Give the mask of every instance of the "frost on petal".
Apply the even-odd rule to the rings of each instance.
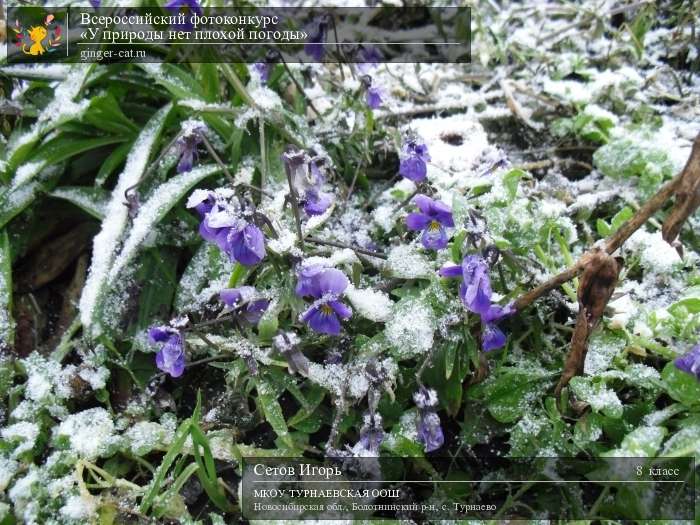
[[[498,326],[492,323],[485,323],[482,328],[482,351],[487,352],[498,349],[504,346],[506,341],[506,336],[498,327]]]
[[[400,161],[399,174],[404,177],[415,182],[420,182],[426,179],[427,173],[427,167],[424,161],[417,157],[413,156],[404,159]]]
[[[445,248],[448,240],[446,231],[437,221],[433,221],[423,232],[421,240],[424,247],[428,249],[439,250]]]
[[[687,353],[680,357],[675,359],[674,363],[677,368],[683,371],[696,376],[700,381],[700,344],[697,345]]]
[[[334,268],[329,268],[317,275],[318,282],[317,289],[321,296],[326,294],[339,295],[343,293],[350,282],[343,272]]]

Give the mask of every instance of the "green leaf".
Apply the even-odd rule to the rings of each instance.
[[[0,231],[0,350],[7,351],[14,345],[14,332],[15,324],[11,314],[12,310],[12,261],[9,238],[7,230]]]
[[[190,309],[195,309],[198,305],[198,297],[200,292],[212,282],[221,281],[228,272],[226,268],[230,267],[228,257],[214,244],[203,242],[199,247],[183,272],[175,296],[174,307],[177,312],[183,312]]]
[[[678,301],[671,305],[668,309],[671,313],[675,315],[677,309],[684,308],[688,312],[693,314],[700,313],[700,297],[688,297]]]
[[[543,381],[548,375],[540,371],[507,367],[502,367],[494,378],[484,383],[470,388],[467,395],[471,398],[478,398],[483,397],[489,412],[496,420],[502,423],[510,423],[520,418],[524,412],[528,410],[531,402],[537,393],[543,393],[549,386],[547,381]]]
[[[445,379],[448,380],[452,375],[456,359],[457,353],[457,344],[447,344],[445,348],[445,354],[444,352],[445,360]]]
[[[606,237],[610,235],[612,231],[611,226],[604,220],[599,218],[596,222],[596,229],[598,234],[602,237]]]
[[[133,142],[128,142],[123,144],[122,144],[113,150],[107,158],[103,161],[95,178],[95,183],[99,186],[104,185],[107,180],[114,171],[123,163],[130,151],[133,145]]]
[[[91,138],[85,138],[69,134],[62,134],[47,142],[32,155],[28,161],[19,167],[12,182],[13,191],[26,184],[39,175],[44,169],[81,153],[107,145],[123,141],[123,138],[114,136]]]
[[[78,96],[88,76],[96,65],[91,63],[87,68],[84,64],[76,64],[70,68],[64,80],[54,87],[54,92],[57,96],[45,107],[29,130],[18,130],[12,136],[8,144],[6,172],[13,173],[33,150],[38,141],[42,139],[46,134],[65,123],[80,117],[87,108],[87,104],[74,103],[73,99]]]
[[[405,457],[424,457],[424,445],[415,440],[416,432],[416,425],[418,414],[415,409],[410,409],[404,413],[399,422],[393,426],[387,437],[381,444],[381,448],[389,451],[396,456]]]
[[[247,271],[247,267],[243,265],[238,262],[236,262],[230,276],[228,283],[228,288],[233,288],[237,286]]]
[[[137,329],[146,329],[154,318],[162,318],[169,313],[176,285],[178,257],[174,250],[162,249],[150,249],[144,255],[144,260],[137,273],[136,278],[142,285],[138,303]]]
[[[697,462],[700,458],[700,424],[694,424],[681,429],[669,438],[665,444],[661,455],[667,457],[686,457],[691,455],[695,456]]]
[[[700,405],[700,383],[694,375],[685,372],[677,368],[673,362],[668,362],[661,373],[664,387],[669,396],[675,400],[687,406],[696,406]]]
[[[626,222],[634,216],[634,212],[631,208],[627,206],[614,215],[611,221],[611,233],[617,232],[618,229]]]
[[[264,412],[266,421],[270,424],[275,432],[285,445],[291,448],[296,448],[290,434],[280,405],[277,399],[277,389],[266,379],[259,376],[256,380],[256,388],[260,405]]]
[[[452,212],[454,220],[455,225],[460,226],[464,225],[468,218],[469,204],[467,199],[462,195],[456,192],[453,197],[452,206]]]
[[[299,429],[298,426],[308,418],[317,413],[318,408],[326,394],[326,390],[318,385],[312,383],[306,394],[306,404],[303,405],[296,414],[289,419],[288,424],[293,427]]]
[[[50,196],[68,201],[82,209],[87,213],[100,220],[104,219],[104,213],[109,197],[107,191],[99,187],[85,186],[62,186],[57,188],[49,194]]]
[[[508,198],[508,202],[512,202],[515,198],[517,194],[518,185],[521,178],[525,177],[526,173],[521,169],[512,169],[503,175],[502,182],[507,191]]]
[[[602,457],[651,457],[656,454],[663,440],[667,433],[667,429],[659,426],[643,426],[635,429],[624,437],[619,448],[608,451],[601,454]]]
[[[138,126],[123,113],[115,97],[109,93],[96,96],[91,99],[89,110],[85,113],[83,120],[88,123],[107,132],[122,136],[128,137],[136,134],[138,130]]]
[[[46,190],[56,182],[42,182],[34,180],[14,190],[7,188],[5,192],[0,191],[0,229],[4,226],[33,202],[37,195],[42,191]],[[58,175],[58,170],[52,170],[56,179]]]
[[[175,433],[173,440],[169,448],[155,474],[149,486],[149,490],[143,498],[139,510],[142,514],[146,514],[153,503],[154,500],[160,491],[166,475],[170,467],[181,452],[187,438],[190,434],[191,424],[191,420],[188,418],[182,422]]]
[[[629,138],[618,138],[599,148],[593,155],[594,164],[604,175],[615,178],[621,177],[625,178],[648,175],[656,170],[664,179],[673,176],[674,167],[666,152],[660,149],[653,148]]]
[[[277,332],[279,324],[278,317],[279,312],[278,312],[277,308],[268,307],[261,317],[258,323],[258,335],[262,341],[271,341],[272,338]]]

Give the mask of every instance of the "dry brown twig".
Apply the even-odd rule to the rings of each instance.
[[[622,259],[613,257],[602,250],[598,249],[585,255],[584,269],[577,292],[579,307],[575,329],[572,335],[571,345],[560,380],[555,390],[557,397],[561,390],[574,376],[579,375],[583,372],[589,336],[598,324],[617,283],[619,274],[622,267]]]
[[[685,222],[700,206],[700,135],[699,133],[694,142],[691,154],[683,170],[681,180],[675,193],[675,202],[673,207],[663,224],[662,229],[662,235],[664,240],[669,243],[673,242],[679,234],[682,226]]]

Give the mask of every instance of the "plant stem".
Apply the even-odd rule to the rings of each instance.
[[[305,239],[314,244],[330,246],[340,248],[345,248],[350,249],[360,254],[378,258],[383,259],[387,259],[387,255],[381,252],[375,252],[355,246],[339,242],[333,241],[329,241],[321,239],[314,237],[308,237]]]
[[[297,231],[297,237],[301,250],[304,251],[304,241],[301,224],[297,194],[293,184],[291,173],[289,166],[285,163],[285,171],[289,188],[290,203],[292,207]]]
[[[264,188],[266,183],[267,173],[267,154],[265,134],[265,124],[264,120],[261,116],[259,120],[260,152],[261,158],[261,171],[260,186],[260,190],[264,195]]]
[[[231,183],[235,183],[235,179],[214,149],[209,140],[204,136],[202,136],[203,141],[207,150],[212,157],[222,170]]]

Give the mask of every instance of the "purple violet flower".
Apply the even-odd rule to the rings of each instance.
[[[204,218],[213,208],[216,203],[215,193],[207,190],[195,189],[188,199],[187,204],[188,208],[194,207],[201,218]]]
[[[504,347],[506,340],[506,336],[497,325],[499,321],[511,315],[516,311],[512,302],[503,307],[496,304],[491,305],[487,311],[480,316],[483,324],[482,329],[482,351],[487,352]]]
[[[413,140],[409,140],[405,145],[400,161],[399,172],[400,175],[415,182],[421,182],[426,179],[427,173],[427,163],[430,159],[426,144],[419,144]]]
[[[173,24],[172,27],[183,31],[191,32],[194,28],[193,19],[193,14],[202,15],[202,9],[197,0],[171,0],[165,4],[165,8],[169,10],[172,15],[184,14],[184,22],[181,24]]]
[[[333,198],[331,194],[319,191],[315,188],[310,188],[306,193],[303,200],[303,208],[306,214],[310,216],[323,215],[333,202]]]
[[[417,427],[419,441],[424,444],[425,452],[431,452],[440,448],[444,443],[444,437],[442,429],[440,425],[440,418],[436,412],[437,402],[437,393],[432,389],[428,389],[421,385],[418,391],[414,394],[413,398],[419,411]]]
[[[304,46],[304,52],[318,62],[322,61],[325,54],[326,26],[325,17],[320,17],[311,23],[308,29],[309,35],[309,39]]]
[[[269,300],[260,296],[256,289],[251,286],[242,286],[237,288],[223,289],[220,293],[220,299],[228,306],[235,309],[239,309],[245,307],[241,312],[242,317],[252,324],[256,325],[269,305]]]
[[[253,63],[252,68],[258,75],[261,83],[264,84],[268,82],[269,77],[271,70],[271,64],[266,62]]]
[[[372,414],[366,413],[363,417],[363,424],[360,430],[360,438],[358,444],[352,449],[358,453],[360,448],[365,455],[376,457],[379,455],[379,448],[384,439],[385,435],[382,425],[382,417],[377,413]]]
[[[447,205],[440,201],[434,200],[424,194],[419,194],[414,197],[413,201],[421,211],[409,213],[406,219],[406,224],[409,229],[414,231],[423,230],[421,241],[424,247],[428,249],[440,250],[446,247],[448,238],[445,227],[454,227],[454,223],[451,210]]]
[[[310,296],[316,299],[310,307],[299,318],[317,332],[332,335],[339,335],[341,327],[340,320],[348,319],[352,314],[352,310],[339,300],[340,296],[348,286],[349,282],[346,276],[340,271],[334,268],[325,268],[314,265],[306,269],[302,267],[296,289],[297,296]]]
[[[309,361],[303,353],[299,350],[298,345],[300,340],[297,334],[293,332],[281,332],[272,338],[272,346],[286,359],[290,373],[294,374],[299,373],[304,376],[308,376]]]
[[[483,258],[477,255],[469,255],[464,257],[461,266],[452,265],[441,268],[439,274],[444,277],[457,277],[461,274],[463,281],[460,287],[460,296],[465,307],[472,312],[482,314],[488,311],[491,306],[491,300],[492,292],[490,283],[489,270],[487,263]]]
[[[231,259],[236,261],[245,266],[253,266],[259,263],[265,256],[264,236],[261,230],[255,225],[251,223],[240,224],[241,227],[236,229],[232,228],[229,232],[226,240],[227,244],[225,251]]]
[[[96,9],[100,7],[101,3],[101,0],[89,0],[90,3],[92,7]]]
[[[151,343],[162,343],[161,349],[156,353],[156,364],[158,368],[173,377],[180,377],[184,371],[185,361],[185,357],[183,341],[181,333],[177,330],[168,326],[158,326],[149,328],[148,333],[149,339]]]
[[[492,293],[489,274],[489,267],[484,258],[477,255],[469,255],[463,258],[461,266],[453,265],[446,266],[440,269],[439,274],[444,277],[462,277],[463,281],[460,286],[460,296],[466,309],[479,314],[482,322],[482,351],[488,352],[502,347],[506,341],[506,336],[496,324],[501,320],[515,313],[513,302],[503,306],[491,303]]]
[[[295,191],[301,205],[308,216],[322,215],[333,202],[333,196],[320,190],[325,180],[318,165],[318,158],[313,159],[304,151],[291,148],[282,155],[282,159]]]
[[[700,381],[700,344],[698,344],[688,352],[682,356],[675,359],[674,363],[677,368],[687,373],[692,374]]]
[[[375,86],[371,86],[366,89],[365,98],[367,105],[370,109],[378,109],[383,103],[383,93],[381,89]]]
[[[305,265],[300,267],[297,272],[298,281],[295,290],[296,295],[303,297],[314,297],[318,296],[317,284],[318,280],[318,275],[328,269],[321,264],[315,264],[313,265]]]
[[[234,261],[246,266],[252,266],[259,263],[266,255],[263,232],[254,224],[247,221],[244,215],[243,211],[225,202],[218,202],[213,194],[207,195],[200,190],[195,190],[188,200],[187,207],[196,209],[202,218],[198,231],[204,240],[214,243]]]
[[[190,121],[183,123],[183,128],[181,136],[177,140],[175,145],[176,151],[180,158],[176,168],[178,173],[184,173],[189,171],[193,168],[194,161],[197,155],[197,148],[203,141],[203,137],[206,127],[201,123]]]

